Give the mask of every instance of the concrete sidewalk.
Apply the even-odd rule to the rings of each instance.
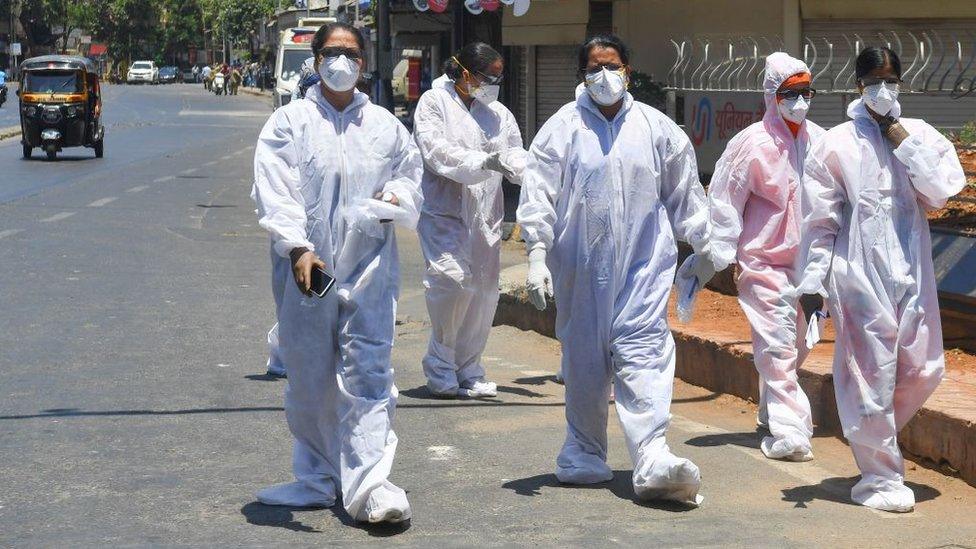
[[[696,309],[696,319],[688,324],[680,324],[675,317],[672,302],[670,323],[677,347],[676,376],[684,381],[717,392],[755,401],[758,394],[758,378],[753,362],[751,339],[748,323],[738,306],[736,298],[706,289],[699,297]],[[923,408],[899,435],[900,446],[910,459],[948,474],[957,475],[971,485],[976,486],[976,373],[949,370],[942,383]],[[841,436],[842,432],[837,414],[832,377],[833,340],[826,337],[810,354],[800,371],[800,382],[812,405],[813,416],[818,432]],[[554,337],[555,305],[552,301],[546,311],[537,311],[527,300],[524,287],[527,266],[520,265],[503,270],[501,276],[502,289],[495,325],[509,325]],[[724,319],[719,323],[702,314],[707,308],[737,311],[736,318]]]

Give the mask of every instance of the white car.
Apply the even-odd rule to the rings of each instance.
[[[127,83],[131,84],[136,83],[146,83],[157,84],[159,81],[159,70],[153,61],[135,61],[130,67],[127,74]]]

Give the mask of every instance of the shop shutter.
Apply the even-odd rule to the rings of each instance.
[[[548,119],[564,105],[575,99],[575,89],[578,83],[577,74],[576,46],[562,45],[558,46],[537,46],[536,51],[536,128],[540,128]]]

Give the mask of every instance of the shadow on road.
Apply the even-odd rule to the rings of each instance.
[[[713,393],[696,397],[680,398],[673,399],[671,403],[684,403],[703,402],[715,400],[724,393],[714,392]]]
[[[713,447],[729,445],[735,445],[755,449],[759,449],[761,436],[766,432],[758,429],[754,432],[727,433],[704,435],[689,439],[686,444],[697,447]]]
[[[850,498],[851,488],[860,480],[859,476],[846,478],[838,477],[825,479],[818,484],[813,485],[799,486],[782,490],[783,496],[782,501],[793,502],[796,508],[807,508],[807,504],[815,500],[820,500],[849,505],[857,505]],[[914,491],[917,504],[934,499],[941,495],[940,491],[930,486],[909,481],[905,481],[905,485]]]
[[[578,490],[607,490],[618,498],[631,501],[640,506],[672,512],[687,512],[697,507],[676,502],[660,500],[638,500],[633,489],[632,478],[632,471],[615,470],[613,479],[607,482],[589,485],[573,485],[561,483],[554,474],[545,474],[509,481],[503,484],[502,487],[512,490],[518,495],[529,496],[538,496],[542,494],[541,489],[545,487]]]
[[[275,382],[287,379],[283,376],[271,375],[266,373],[264,374],[254,374],[243,376],[247,379],[253,381]]]
[[[513,380],[513,383],[521,385],[543,385],[549,382],[556,383],[556,375],[545,375],[543,376],[537,376],[517,378]]]
[[[244,505],[241,509],[241,513],[250,525],[277,527],[297,532],[312,533],[320,533],[323,531],[307,525],[295,519],[294,513],[314,511],[316,508],[303,508],[283,506],[269,506],[256,501]],[[363,530],[373,537],[388,537],[400,534],[408,530],[411,525],[409,520],[401,523],[393,524],[388,523],[372,524],[359,522],[353,519],[345,510],[342,504],[338,502],[328,509],[341,524]]]

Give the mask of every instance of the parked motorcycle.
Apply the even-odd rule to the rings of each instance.
[[[219,96],[223,94],[225,90],[225,78],[224,74],[218,72],[214,77],[212,85],[213,90],[215,94]]]

